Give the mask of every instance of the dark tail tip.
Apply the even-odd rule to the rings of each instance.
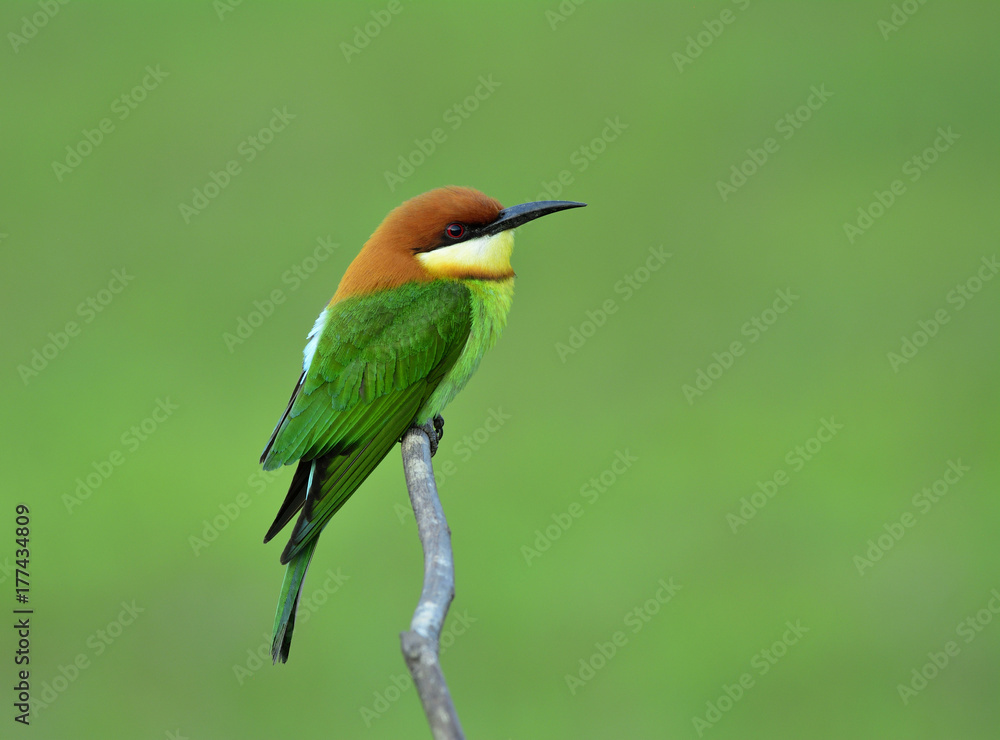
[[[294,545],[291,538],[281,553],[279,560],[281,565],[287,565],[298,552],[299,548]]]
[[[289,656],[291,637],[294,619],[294,615],[275,635],[272,644],[272,661],[274,665],[287,662]]]

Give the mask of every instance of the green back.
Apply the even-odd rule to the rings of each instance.
[[[281,526],[307,501],[281,562],[286,562],[318,534],[324,524],[359,486],[414,421],[418,411],[458,359],[468,339],[472,323],[469,289],[457,280],[440,280],[427,283],[414,283],[364,296],[352,297],[331,306],[310,366],[303,375],[261,459],[267,471],[298,461],[317,460],[318,468],[311,490],[305,493],[307,476],[297,476],[275,524]]]

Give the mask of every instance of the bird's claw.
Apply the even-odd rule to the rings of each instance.
[[[442,415],[437,415],[429,422],[425,424],[415,426],[420,429],[427,435],[430,445],[430,454],[432,458],[436,454],[440,441],[443,436],[444,421]]]

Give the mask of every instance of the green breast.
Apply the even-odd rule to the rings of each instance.
[[[471,296],[472,326],[466,345],[454,366],[418,413],[418,419],[423,423],[440,414],[446,405],[465,385],[474,373],[486,351],[495,344],[505,325],[513,297],[514,281],[513,277],[503,280],[464,280],[460,281],[469,289]]]

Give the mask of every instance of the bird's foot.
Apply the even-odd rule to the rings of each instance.
[[[428,423],[420,425],[415,425],[415,427],[421,429],[427,435],[430,445],[430,453],[432,458],[436,454],[440,440],[443,436],[444,421],[442,416],[437,415]]]

